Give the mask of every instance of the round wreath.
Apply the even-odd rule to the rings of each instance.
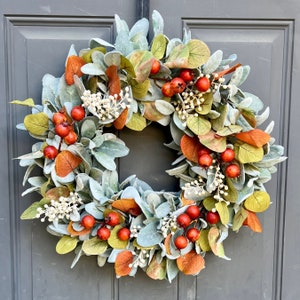
[[[237,232],[243,224],[258,233],[263,229],[256,214],[266,210],[270,204],[270,198],[264,186],[276,169],[275,165],[285,159],[282,146],[276,144],[270,134],[274,125],[272,121],[264,130],[257,128],[268,118],[269,108],[258,114],[263,108],[263,102],[255,95],[242,91],[240,87],[247,77],[251,68],[237,64],[230,66],[236,59],[236,54],[224,59],[220,49],[211,55],[208,47],[203,41],[192,39],[190,32],[185,31],[183,39],[168,39],[163,33],[164,22],[160,14],[155,10],[152,15],[153,39],[149,46],[147,38],[149,21],[143,17],[129,30],[128,25],[116,15],[115,20],[117,35],[114,45],[99,38],[90,39],[89,47],[77,53],[72,45],[66,61],[64,75],[59,79],[47,73],[43,78],[42,105],[36,104],[31,98],[21,101],[16,99],[11,103],[29,106],[32,110],[17,127],[24,130],[39,141],[33,144],[31,153],[20,156],[20,165],[27,168],[23,182],[32,185],[22,195],[37,191],[41,196],[41,200],[33,203],[22,214],[21,219],[40,218],[41,222],[48,221],[47,231],[60,237],[55,250],[61,255],[75,250],[74,266],[82,255],[96,255],[99,267],[107,262],[115,264],[116,277],[134,276],[140,267],[153,279],[167,279],[171,282],[180,271],[188,275],[197,275],[205,266],[204,255],[210,251],[216,256],[227,259],[222,245],[230,230]],[[173,167],[165,172],[180,179],[180,188],[178,192],[155,191],[145,182],[133,175],[119,183],[115,159],[126,156],[129,151],[125,144],[115,133],[125,126],[133,130],[141,131],[153,121],[169,128],[173,141],[166,145],[179,153]],[[42,169],[42,175],[33,177],[32,172],[37,167]]]

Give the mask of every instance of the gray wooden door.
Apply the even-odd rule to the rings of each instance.
[[[300,144],[298,136],[300,103],[298,98],[300,93],[299,55],[300,51],[300,4],[298,0],[282,1],[265,0],[241,1],[158,0],[144,1],[121,0],[115,1],[77,0],[67,1],[1,0],[0,5],[1,18],[0,47],[1,74],[0,83],[1,98],[0,123],[1,155],[0,214],[0,299],[122,299],[236,299],[298,299],[300,292],[300,249],[299,221],[300,209],[298,188],[300,163],[298,151]],[[19,221],[20,214],[32,201],[32,197],[19,197],[24,189],[21,185],[23,172],[12,158],[29,151],[30,143],[27,136],[16,131],[15,124],[21,122],[25,114],[8,104],[11,99],[40,98],[42,77],[46,72],[59,77],[63,72],[61,68],[71,42],[79,49],[86,46],[89,39],[96,36],[113,41],[113,16],[116,12],[131,25],[142,15],[151,14],[153,9],[158,10],[165,18],[165,33],[171,37],[182,37],[183,27],[190,28],[193,36],[206,41],[212,51],[221,48],[225,54],[237,53],[240,63],[251,65],[252,71],[244,89],[260,96],[271,109],[271,117],[276,123],[274,132],[277,142],[284,145],[289,158],[286,164],[280,166],[278,173],[268,185],[273,203],[271,208],[261,219],[264,230],[262,234],[254,234],[245,229],[241,230],[238,236],[233,234],[226,242],[226,254],[233,259],[229,262],[207,255],[207,268],[197,277],[180,276],[172,283],[150,280],[141,272],[134,278],[115,279],[112,264],[99,269],[92,257],[84,257],[74,270],[68,269],[74,255],[59,256],[55,252],[56,238],[44,233],[46,227],[37,222]],[[168,187],[172,188],[175,184],[167,177],[158,178],[166,167],[157,159],[150,174],[157,173],[148,180],[155,188]],[[121,174],[136,172],[146,179],[151,176],[143,166],[136,170],[129,170],[131,159],[137,159],[140,152],[138,147],[133,156],[121,163]],[[147,140],[152,140],[146,148],[159,147],[164,138],[155,128],[147,132]],[[127,140],[131,149],[133,140],[128,132]],[[161,157],[167,158],[167,154],[162,149]]]

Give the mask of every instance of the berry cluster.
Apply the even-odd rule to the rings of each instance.
[[[116,226],[120,224],[121,224],[122,220],[121,216],[118,212],[114,211],[109,211],[106,215],[103,221],[97,222],[101,224],[97,231],[97,235],[100,240],[104,241],[108,240],[111,234],[111,229]],[[96,219],[91,215],[87,215],[83,216],[81,220],[81,224],[84,228],[88,229],[92,229],[97,223]],[[130,239],[131,237],[131,233],[130,229],[126,227],[123,227],[118,230],[117,235],[118,239],[122,241],[126,241]]]
[[[54,130],[56,134],[61,138],[61,142],[64,141],[68,145],[74,144],[77,141],[78,137],[77,133],[74,130],[74,122],[78,122],[82,120],[85,116],[85,109],[80,105],[73,107],[69,116],[65,110],[66,109],[61,109],[61,110],[53,114],[52,118],[52,122],[54,126]],[[52,160],[55,159],[59,152],[59,149],[52,145],[47,145],[43,150],[44,157]]]
[[[43,214],[44,216],[45,217],[41,218],[41,222],[44,222],[47,217],[49,222],[53,222],[53,221],[57,222],[66,218],[68,221],[70,218],[71,214],[76,215],[78,214],[78,212],[80,205],[84,203],[77,193],[72,193],[72,191],[68,197],[64,197],[62,196],[57,200],[52,199],[49,204],[51,205],[45,204],[43,209],[42,207],[37,208],[37,213],[36,218],[40,218]]]
[[[110,121],[110,122],[119,117],[120,113],[129,105],[132,100],[129,93],[130,90],[129,87],[125,87],[124,92],[123,90],[118,94],[108,96],[100,92],[92,93],[88,90],[84,91],[82,98],[83,104],[91,113],[99,118],[99,120],[103,122]]]

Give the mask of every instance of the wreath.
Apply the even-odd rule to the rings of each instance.
[[[119,16],[115,15],[116,39],[113,45],[100,38],[91,39],[88,48],[77,53],[72,45],[67,56],[64,75],[58,79],[48,73],[43,77],[42,104],[35,104],[33,99],[15,100],[11,103],[28,106],[32,110],[16,128],[25,130],[38,141],[32,145],[32,152],[18,157],[21,166],[26,168],[23,184],[29,183],[30,187],[23,192],[23,196],[36,191],[41,196],[40,200],[32,203],[22,214],[21,219],[38,219],[42,222],[47,222],[47,231],[60,238],[56,246],[57,253],[64,254],[75,251],[72,269],[83,255],[95,255],[100,267],[107,263],[113,263],[117,277],[134,276],[140,267],[151,278],[173,280],[180,271],[187,275],[197,275],[205,266],[205,256],[208,251],[224,259],[230,259],[225,255],[223,243],[230,231],[238,232],[242,226],[247,226],[255,232],[262,232],[262,227],[257,214],[269,209],[270,197],[264,185],[277,170],[275,165],[285,160],[283,147],[276,144],[271,134],[275,122],[270,122],[264,130],[257,128],[269,117],[269,107],[263,111],[263,102],[255,95],[242,91],[240,87],[249,74],[250,67],[235,63],[236,54],[224,59],[221,49],[211,54],[207,45],[203,41],[191,38],[191,32],[185,31],[182,40],[178,38],[169,39],[163,34],[164,20],[156,10],[152,13],[153,39],[148,43],[149,21],[144,18],[137,21],[131,29]],[[116,160],[127,155],[129,151],[124,142],[117,136],[117,132],[125,127],[138,132],[153,122],[169,127],[172,141],[165,145],[177,153],[178,157],[166,172],[179,179],[180,191],[155,191],[145,182],[132,175],[119,183]]]

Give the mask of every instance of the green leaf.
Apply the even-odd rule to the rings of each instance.
[[[95,134],[96,130],[96,126],[94,121],[90,119],[87,119],[83,121],[81,128],[81,135],[82,137],[93,138]]]
[[[31,134],[39,136],[44,135],[49,128],[49,120],[47,114],[43,113],[45,112],[41,112],[39,113],[26,115],[24,119],[24,124],[26,128]]]
[[[133,113],[131,118],[130,119],[126,124],[126,127],[130,128],[131,130],[140,131],[141,131],[147,126],[146,119],[138,113]]]
[[[166,259],[163,259],[161,262],[157,256],[159,255],[154,255],[146,271],[146,274],[151,278],[155,280],[161,280],[165,279],[166,275]]]
[[[231,125],[227,126],[221,129],[216,132],[218,134],[216,135],[222,136],[226,136],[233,135],[233,134],[241,132],[243,128],[241,126],[237,125]]]
[[[245,200],[244,204],[246,208],[247,209],[253,212],[259,213],[264,211],[267,210],[270,205],[270,198],[269,194],[265,191],[255,191],[254,193]]]
[[[223,258],[228,260],[229,258],[226,257],[224,250],[223,244],[218,242],[219,236],[219,232],[218,228],[214,227],[213,227],[209,229],[208,238],[209,244],[211,248],[211,249],[216,256]]]
[[[221,115],[217,118],[212,120],[212,127],[215,131],[222,130],[224,127],[225,122],[228,112],[228,106],[226,105],[221,105],[217,108],[217,112],[221,113],[219,114]]]
[[[228,208],[226,202],[222,201],[215,204],[216,208],[216,209],[220,216],[221,222],[222,224],[227,225],[229,221],[229,213]]]
[[[111,232],[111,234],[108,240],[108,243],[112,248],[117,249],[125,249],[128,243],[128,241],[123,241],[118,238],[117,234],[118,232],[122,227],[121,225],[116,225]]]
[[[162,33],[157,35],[156,35],[153,40],[151,48],[151,52],[153,53],[154,57],[158,59],[159,60],[163,58],[166,50],[167,41],[164,35]]]
[[[226,178],[226,183],[228,187],[227,194],[227,195],[223,194],[224,199],[232,203],[235,203],[237,201],[239,194],[232,181],[230,178]]]
[[[126,57],[122,56],[121,55],[120,68],[120,69],[124,70],[129,75],[133,78],[135,78],[136,75],[135,74],[134,68],[132,64]]]
[[[189,50],[187,46],[183,44],[179,44],[172,49],[170,54],[165,64],[167,67],[172,68],[188,68],[188,62]]]
[[[234,231],[238,231],[243,224],[248,215],[247,211],[242,207],[241,207],[239,211],[235,214],[233,219],[232,230]]]
[[[188,63],[187,68],[197,68],[206,63],[210,56],[210,51],[207,45],[202,41],[195,39],[191,39],[187,44],[187,45],[189,52]]]
[[[158,220],[157,222],[152,222],[150,223],[140,230],[140,231],[137,238],[137,242],[140,246],[144,247],[148,247],[157,245],[158,244],[163,240],[163,236],[162,234],[158,232],[157,228],[158,224]]]
[[[33,107],[35,106],[34,102],[32,98],[28,98],[22,101],[20,100],[14,100],[9,103],[14,104],[26,106]]]
[[[145,97],[147,94],[148,90],[150,87],[150,79],[149,81],[148,79],[143,82],[139,83],[135,80],[131,80],[130,83],[130,84],[132,88],[133,97],[137,99],[141,99]]]
[[[95,237],[84,241],[82,245],[82,249],[85,253],[87,255],[98,255],[103,254],[106,250],[108,246],[107,242],[106,241],[102,241],[97,237]]]
[[[187,125],[190,130],[196,135],[203,135],[207,134],[210,130],[211,129],[211,125],[209,121],[200,116],[198,116],[190,115],[187,120]]]
[[[215,209],[215,205],[217,201],[212,197],[208,197],[203,200],[203,205],[207,211],[211,211],[214,207]]]
[[[258,148],[259,147],[255,147],[247,143],[237,144],[236,142],[235,147],[236,158],[240,161],[239,162],[243,164],[249,163],[258,162],[262,160],[264,155],[264,152],[262,147]]]
[[[211,131],[204,135],[199,135],[199,139],[202,144],[213,151],[221,153],[221,152],[225,151],[227,145],[226,143],[226,139],[225,137],[217,136],[213,130],[211,130]]]
[[[74,237],[67,236],[65,235],[59,240],[56,246],[56,252],[59,254],[64,254],[68,253],[72,251],[76,248],[78,241],[78,239]]]
[[[135,72],[136,76],[136,81],[141,83],[147,79],[151,70],[152,64],[153,55],[151,52],[144,50],[136,50],[130,55],[129,60],[132,64],[134,67]]]
[[[203,95],[204,101],[201,105],[200,108],[198,107],[195,109],[197,113],[201,114],[202,115],[207,115],[211,110],[212,105],[213,101],[213,94],[211,93],[207,93]]]
[[[157,100],[155,101],[155,105],[156,109],[162,114],[165,115],[171,115],[175,110],[173,105],[168,102],[164,100]]]
[[[234,85],[239,86],[246,80],[250,72],[250,67],[248,66],[240,66],[242,67],[238,67],[233,74],[229,83]]]
[[[200,247],[202,251],[206,252],[211,251],[211,248],[209,244],[208,237],[209,229],[202,229],[200,232],[200,236],[198,240],[196,242]]]
[[[37,209],[44,206],[38,201],[33,203],[22,213],[21,218],[22,220],[35,219],[38,212]]]

